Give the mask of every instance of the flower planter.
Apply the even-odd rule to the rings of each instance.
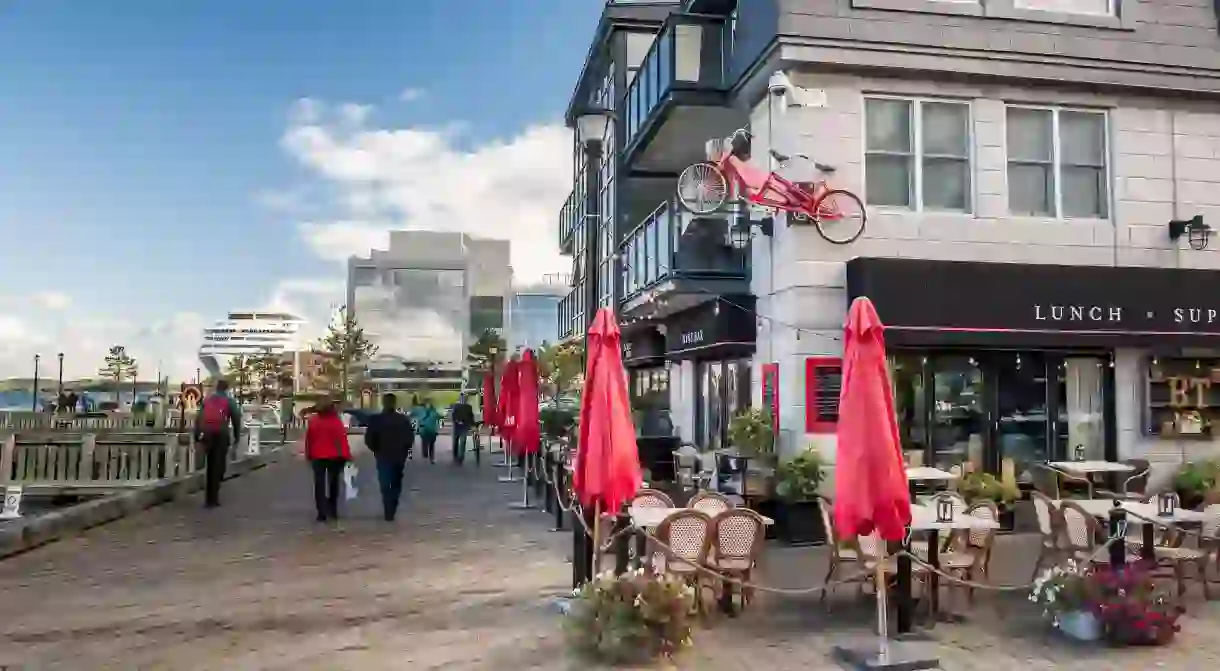
[[[1100,640],[1103,633],[1101,623],[1090,611],[1078,611],[1060,615],[1058,619],[1058,629],[1071,639],[1090,642]]]
[[[790,502],[779,501],[776,508],[776,532],[778,537],[789,545],[798,546],[818,545],[825,543],[826,539],[820,508],[820,500]]]

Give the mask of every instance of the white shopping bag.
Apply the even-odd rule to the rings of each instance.
[[[357,466],[352,462],[347,462],[344,467],[343,474],[345,494],[345,500],[351,500],[357,498],[358,492],[356,485],[356,479],[358,472]]]

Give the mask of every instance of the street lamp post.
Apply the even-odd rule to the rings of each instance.
[[[58,366],[57,389],[57,394],[56,407],[59,411],[59,403],[63,396],[63,372],[64,352],[57,353]]]
[[[39,371],[40,355],[35,353],[34,358],[34,371],[32,387],[33,387],[32,402],[31,408],[32,412],[37,412],[39,379]]]

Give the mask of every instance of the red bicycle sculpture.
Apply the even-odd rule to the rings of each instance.
[[[791,220],[797,222],[812,222],[821,236],[833,244],[848,244],[857,239],[865,229],[867,214],[862,200],[850,191],[830,187],[825,178],[809,184],[791,182],[774,172],[763,171],[749,163],[752,136],[747,130],[739,129],[730,137],[729,148],[715,161],[700,162],[686,167],[678,178],[678,200],[685,209],[696,215],[709,215],[722,210],[733,194],[742,194],[748,203],[788,213]],[[807,155],[786,156],[772,149],[770,154],[782,166],[797,157],[812,161]],[[814,167],[829,178],[835,171],[835,167],[814,162]]]

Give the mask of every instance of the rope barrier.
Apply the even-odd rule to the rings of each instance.
[[[1173,532],[1196,538],[1201,541],[1214,543],[1220,541],[1220,537],[1215,534],[1207,534],[1200,530],[1189,529],[1162,519],[1145,516],[1125,508],[1123,508],[1127,516],[1143,521],[1163,530],[1173,531]],[[1188,523],[1205,524],[1202,521]]]

